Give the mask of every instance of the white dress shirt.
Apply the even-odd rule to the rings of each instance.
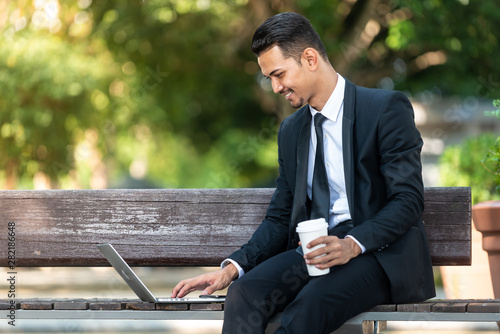
[[[344,174],[344,166],[342,146],[342,122],[344,107],[345,80],[342,76],[338,74],[338,80],[335,88],[321,112],[326,118],[322,125],[323,130],[324,160],[328,179],[330,195],[329,220],[329,229],[333,228],[342,222],[352,219],[349,209]],[[311,136],[309,148],[307,185],[307,195],[312,199],[312,183],[314,171],[315,159],[317,140],[314,122],[311,122]],[[345,236],[355,241],[364,253],[366,249],[360,242],[350,235]],[[318,111],[309,106],[311,114],[313,118]]]
[[[330,229],[342,222],[351,219],[347,198],[344,174],[344,168],[342,146],[342,127],[343,107],[345,84],[345,80],[342,76],[338,75],[337,85],[320,113],[327,118],[322,125],[323,130],[324,158],[328,180],[330,196],[329,219],[328,223]],[[307,183],[307,195],[312,199],[312,185],[315,163],[315,159],[317,139],[314,122],[311,122],[311,136],[309,148],[308,170]],[[309,106],[313,119],[318,111]]]

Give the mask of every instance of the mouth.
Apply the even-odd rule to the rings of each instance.
[[[283,97],[284,96],[288,101],[290,97],[293,92],[294,91],[290,91],[286,93],[282,93]]]

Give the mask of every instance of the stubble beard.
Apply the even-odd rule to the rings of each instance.
[[[296,96],[298,97],[298,102],[294,102],[291,100],[289,100],[290,104],[293,108],[298,109],[304,105],[305,103],[304,99],[301,97]],[[291,93],[296,95],[294,91],[290,90]],[[282,94],[281,92],[280,94]]]
[[[303,98],[299,98],[299,101],[295,103],[291,101],[290,102],[291,106],[296,109],[298,109],[304,105],[305,103]]]

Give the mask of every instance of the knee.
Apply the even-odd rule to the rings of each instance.
[[[238,280],[232,283],[228,289],[224,309],[224,320],[223,333],[234,334],[232,333],[243,334],[263,333],[265,327],[268,321],[265,314],[262,313],[262,310],[256,307],[256,296],[251,293],[247,288],[247,285],[251,287],[243,281]]]
[[[255,288],[255,285],[250,282],[245,282],[248,281],[241,278],[232,283],[229,287],[227,291],[226,299],[225,304],[225,309],[229,309],[236,310],[241,308],[244,309],[250,309],[254,308],[254,303],[255,299],[260,298],[259,292],[260,292],[258,288]]]
[[[227,291],[226,301],[225,304],[232,303],[247,303],[256,300],[264,299],[266,295],[265,288],[263,288],[261,284],[259,284],[258,280],[254,280],[250,279],[250,276],[244,276],[232,282]]]
[[[242,319],[236,320],[244,320],[244,323],[252,327],[265,325],[269,319],[282,310],[287,305],[287,298],[277,288],[269,291],[258,284],[253,284],[244,280],[237,280],[231,284],[228,289],[224,309],[228,310],[227,315],[234,314],[244,315]]]
[[[244,290],[241,286],[241,284],[237,283],[239,281],[236,281],[231,283],[227,290],[225,304],[226,306],[231,304],[234,302],[233,301],[237,303],[238,300],[242,300],[240,299],[245,297],[243,295]]]

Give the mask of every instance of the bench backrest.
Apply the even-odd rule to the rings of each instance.
[[[0,221],[3,229],[0,233],[0,266],[8,267],[9,226],[15,237],[15,266],[108,266],[96,247],[98,243],[112,243],[130,265],[137,266],[218,266],[222,260],[247,241],[263,219],[274,189],[258,188],[254,189],[175,189],[153,190],[59,190],[37,191],[0,191]],[[434,265],[471,265],[471,203],[470,188],[425,188],[425,210],[423,218],[429,240]]]

